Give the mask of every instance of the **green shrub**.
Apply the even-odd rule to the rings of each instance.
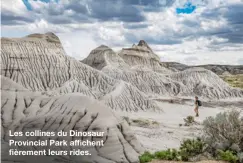
[[[239,159],[236,154],[235,154],[231,151],[228,150],[224,152],[225,151],[219,150],[218,155],[218,159],[225,161],[227,161],[232,163],[236,163]]]
[[[153,124],[151,125],[159,125],[159,122],[155,121],[150,122]]]
[[[233,111],[221,113],[217,114],[216,117],[208,117],[203,123],[204,136],[203,137],[204,141],[210,146],[210,152],[214,155],[216,155],[218,150],[220,150],[224,151],[229,150],[239,152],[243,151],[243,121],[242,121],[240,116],[240,112],[233,110]]]
[[[147,151],[145,152],[143,152],[145,153],[140,156],[139,157],[140,163],[146,163],[152,161],[154,159],[154,155]]]
[[[164,150],[155,152],[154,154],[148,153],[150,152],[145,152],[144,154],[139,157],[141,163],[144,163],[152,161],[153,159],[166,160],[170,160],[179,161],[184,160],[182,161],[187,161],[192,157],[196,156],[203,153],[205,148],[205,144],[202,140],[198,138],[199,139],[188,139],[184,141],[183,142],[181,145],[180,150],[172,149]]]
[[[134,126],[142,127],[149,128],[159,127],[159,122],[155,121],[153,121],[146,119],[141,118],[137,119],[131,119],[130,122],[131,125]]]
[[[180,154],[182,162],[183,161],[189,161],[190,155],[189,157],[189,153],[184,150],[180,150]]]
[[[184,118],[185,126],[189,126],[194,124],[195,122],[195,120],[193,116],[186,116],[188,117]]]
[[[169,150],[165,150],[156,152],[155,153],[154,155],[156,159],[165,160],[171,160],[180,161],[181,159],[180,152],[175,149],[167,149]]]
[[[243,163],[243,119],[240,115],[240,112],[233,110],[233,111],[222,113],[217,114],[216,117],[208,117],[203,123],[203,135],[200,140],[200,138],[194,139],[187,139],[182,142],[179,150],[171,149],[159,151],[153,154],[146,152],[141,156],[139,158],[141,163],[151,162],[153,159],[166,160],[185,161],[189,161],[197,159],[199,160],[204,158],[217,159],[234,163],[239,162]],[[194,117],[189,116],[183,120],[188,124],[195,124]]]
[[[157,151],[159,152],[155,152],[154,156],[155,154],[155,158],[162,160],[166,160],[167,158],[168,152],[166,151]]]
[[[187,161],[188,161],[189,158],[192,157],[196,156],[203,153],[206,147],[206,144],[199,138],[195,139],[190,139],[184,140],[182,144],[181,143],[180,151],[182,158],[182,160]]]

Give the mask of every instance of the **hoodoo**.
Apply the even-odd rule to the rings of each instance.
[[[146,49],[150,50],[152,53],[153,51],[149,46],[144,40],[140,40],[138,44],[138,46],[148,48]]]

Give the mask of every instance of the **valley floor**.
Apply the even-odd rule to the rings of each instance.
[[[220,106],[218,107],[202,107],[199,109],[200,115],[199,117],[195,117],[195,121],[199,123],[192,126],[184,126],[185,123],[184,120],[187,116],[195,116],[193,103],[183,104],[185,105],[179,104],[174,104],[162,102],[158,102],[158,104],[162,110],[161,112],[139,112],[135,113],[119,112],[119,115],[129,118],[132,122],[131,127],[139,141],[140,141],[146,150],[153,152],[160,150],[164,150],[170,148],[179,148],[180,144],[184,139],[189,138],[195,138],[199,136],[201,132],[202,128],[201,124],[206,118],[210,116],[214,116],[219,113],[227,110],[234,109],[243,109],[243,108],[236,107],[232,105],[226,109]],[[236,104],[237,107],[237,101]]]

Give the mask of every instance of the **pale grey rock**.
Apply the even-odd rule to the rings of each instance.
[[[242,89],[232,88],[217,75],[211,71],[204,69],[205,68],[195,67],[197,68],[192,68],[185,70],[181,72],[176,72],[168,76],[172,79],[182,83],[194,94],[202,97],[206,97],[212,99],[216,98],[217,99],[222,99],[230,97],[230,98],[239,97],[243,97],[243,91]]]
[[[43,35],[39,34],[30,35],[23,38],[15,39],[1,38],[1,90],[2,96],[1,101],[2,135],[2,152],[5,153],[8,151],[7,141],[11,138],[7,134],[9,130],[16,131],[26,131],[40,129],[44,131],[57,131],[61,130],[68,131],[72,129],[80,131],[90,131],[94,130],[105,131],[105,137],[96,139],[105,139],[105,147],[87,149],[93,154],[89,157],[51,157],[39,158],[37,162],[82,162],[86,161],[91,162],[107,163],[124,162],[138,162],[138,155],[144,150],[125,121],[114,115],[112,110],[135,111],[144,111],[157,109],[156,103],[148,98],[146,94],[129,83],[112,78],[100,71],[94,69],[66,55],[58,38],[52,33],[48,33]],[[2,161],[11,162],[34,162],[35,157],[26,157],[10,157],[6,153]],[[81,139],[79,138],[59,138],[55,137],[55,139]],[[35,140],[42,139],[41,137],[34,137]],[[23,140],[27,137],[21,137]],[[55,149],[60,151],[60,148]],[[71,151],[71,148],[66,149]]]
[[[135,137],[128,126],[121,118],[116,116],[107,106],[90,97],[82,95],[78,93],[72,93],[56,96],[49,97],[41,94],[41,92],[34,92],[27,90],[14,82],[10,79],[3,77],[2,82],[2,104],[1,110],[2,124],[2,133],[1,137],[2,143],[2,152],[7,154],[2,155],[2,161],[17,162],[33,162],[36,157],[30,157],[18,156],[20,157],[9,156],[7,153],[9,148],[7,144],[9,139],[20,140],[46,140],[48,137],[16,137],[9,136],[9,130],[13,131],[23,131],[23,132],[36,130],[49,131],[64,131],[68,132],[71,130],[105,132],[103,137],[93,138],[96,140],[104,140],[104,147],[53,147],[52,150],[65,150],[69,151],[75,148],[76,149],[89,150],[92,155],[90,156],[75,156],[38,157],[39,162],[64,162],[69,161],[78,163],[87,161],[90,162],[109,163],[122,162],[138,162],[138,156],[143,150],[140,144]],[[55,136],[50,138],[54,140],[67,140],[67,141],[79,139],[86,140],[85,138],[72,136],[60,137]],[[40,147],[27,147],[19,149],[23,150],[44,149]]]
[[[111,65],[113,65],[117,67],[128,67],[128,66],[121,57],[118,56],[112,49],[107,46],[103,45],[100,46],[91,51],[90,55],[82,61],[84,63],[91,66],[92,67],[97,69],[100,70],[106,66]]]
[[[161,66],[160,61],[160,57],[155,54],[145,41],[141,40],[138,44],[139,45],[134,45],[130,48],[123,48],[118,54],[124,61],[126,63],[130,66],[132,67],[135,66],[139,66],[146,67],[156,72],[163,73],[161,74],[169,73],[172,71],[168,69],[163,66]]]
[[[123,82],[107,76],[107,75],[84,64],[66,55],[60,42],[57,41],[59,40],[53,33],[48,33],[43,35],[39,34],[34,34],[24,38],[16,39],[9,39],[3,38],[1,44],[2,46],[1,53],[2,51],[1,60],[2,69],[1,74],[6,77],[11,79],[25,88],[34,91],[41,91],[49,95],[56,95],[66,93],[78,92],[96,99],[101,99],[113,109],[119,110],[140,111],[138,110],[157,109],[156,103],[152,101],[142,92],[128,83]],[[107,49],[105,52],[108,56],[104,55],[105,59],[104,60],[110,63],[116,63],[120,61],[119,59],[110,57],[110,53]],[[96,63],[98,57],[94,56],[92,63]],[[116,96],[112,97],[108,94],[113,94],[116,90]],[[119,90],[114,87],[122,85]],[[102,45],[99,49],[106,49]],[[130,99],[126,97],[132,97]],[[102,60],[102,55],[100,59]]]
[[[239,89],[232,88],[221,79],[217,75],[210,71],[203,68],[190,68],[183,71],[173,70],[168,70],[163,63],[159,62],[159,57],[152,51],[145,41],[140,41],[138,45],[134,45],[130,48],[126,48],[119,52],[120,53],[115,53],[113,50],[106,46],[101,46],[92,51],[88,57],[82,61],[87,64],[95,68],[100,70],[109,76],[115,79],[122,80],[130,84],[151,97],[156,96],[187,96],[191,97],[196,95],[204,98],[211,99],[219,99],[226,98],[243,97],[243,90]]]
[[[188,68],[190,68],[190,66],[183,64],[175,62],[163,62],[162,60],[161,64],[162,64],[167,68],[175,72],[180,71],[182,71]]]
[[[183,95],[189,93],[184,85],[175,81],[173,81],[169,78],[168,78],[163,74],[158,72],[152,71],[155,69],[151,68],[149,59],[153,58],[157,58],[156,62],[153,62],[159,66],[158,56],[156,55],[146,47],[134,45],[133,49],[145,50],[147,52],[142,54],[135,52],[132,49],[131,52],[132,54],[137,55],[145,61],[149,63],[148,64],[143,63],[139,62],[131,65],[125,61],[120,55],[116,54],[113,50],[106,46],[101,46],[93,50],[87,58],[82,61],[82,62],[100,70],[109,76],[113,78],[127,82],[136,87],[140,91],[150,95],[156,95],[154,94],[165,95]],[[159,69],[164,72],[165,68],[161,67]]]

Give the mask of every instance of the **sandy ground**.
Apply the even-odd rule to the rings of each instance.
[[[170,148],[179,148],[180,144],[184,139],[189,138],[195,138],[200,135],[202,128],[201,124],[206,117],[213,116],[221,112],[226,111],[223,107],[212,107],[214,108],[206,107],[201,107],[199,111],[201,116],[194,118],[200,125],[194,125],[189,127],[185,126],[179,126],[179,124],[183,124],[185,123],[183,119],[190,115],[195,116],[193,103],[183,104],[185,105],[179,104],[174,104],[162,102],[158,102],[158,104],[163,110],[163,112],[142,112],[134,113],[120,112],[119,115],[128,117],[131,119],[146,119],[152,121],[157,121],[160,125],[156,127],[145,127],[131,126],[131,127],[139,141],[140,141],[146,150],[153,152]],[[236,109],[233,105],[232,107],[227,107],[227,110]]]

